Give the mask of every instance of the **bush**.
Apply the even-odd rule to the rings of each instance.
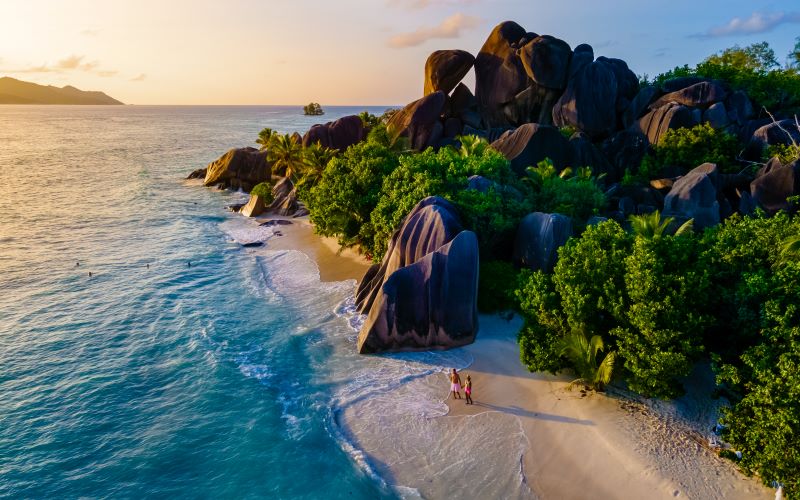
[[[711,319],[704,314],[709,285],[708,276],[699,258],[696,238],[690,235],[629,235],[613,220],[587,228],[581,237],[570,240],[559,252],[559,260],[551,277],[540,272],[526,275],[517,294],[525,321],[520,337],[521,356],[529,369],[554,371],[570,365],[561,357],[558,346],[570,335],[580,332],[588,338],[598,334],[608,350],[617,349],[617,358],[622,360],[630,387],[647,395],[659,397],[672,397],[679,392],[678,378],[688,375],[693,362],[701,351],[704,329]]]
[[[590,217],[599,213],[607,207],[607,200],[605,195],[591,174],[591,170],[587,167],[580,168],[575,171],[569,168],[565,169],[559,175],[551,160],[547,159],[539,163],[537,167],[530,167],[526,170],[528,176],[526,180],[532,189],[531,203],[534,210],[546,213],[559,213],[571,217],[578,228],[582,228]]]
[[[509,262],[501,261],[487,261],[480,264],[478,295],[478,308],[481,312],[490,313],[494,312],[512,310],[517,308],[515,294],[519,275],[519,271]]]
[[[670,129],[666,132],[658,145],[654,146],[654,154],[645,156],[639,169],[640,177],[645,181],[658,178],[666,167],[671,166],[679,167],[685,170],[690,170],[706,162],[715,163],[724,173],[735,173],[741,169],[735,159],[740,152],[740,145],[735,137],[725,132],[712,128],[707,122],[691,128]]]
[[[527,209],[526,203],[514,201],[511,195],[503,191],[502,185],[514,178],[508,162],[501,154],[489,148],[476,155],[463,156],[451,147],[434,152],[431,148],[419,154],[405,154],[400,157],[398,168],[386,177],[379,196],[380,200],[370,216],[370,231],[373,237],[374,259],[379,260],[385,253],[387,242],[409,212],[419,201],[428,196],[438,195],[454,203],[457,207],[466,228],[475,231],[485,259],[490,258],[499,241],[506,241]],[[471,175],[480,175],[498,183],[498,187],[483,193],[465,190]]]
[[[367,141],[352,146],[339,156],[331,160],[324,169],[320,180],[310,191],[306,201],[310,212],[310,218],[319,234],[338,237],[339,243],[344,246],[360,244],[368,251],[372,250],[373,237],[369,230],[370,215],[378,203],[384,178],[392,173],[398,165],[397,155],[385,146]]]
[[[271,204],[273,200],[272,187],[270,183],[266,182],[262,182],[253,187],[254,188],[250,191],[251,196],[258,196],[262,198],[267,205]]]
[[[767,147],[763,159],[765,162],[774,157],[778,157],[782,164],[787,164],[799,159],[800,159],[800,146],[792,144],[787,145],[785,144],[776,144]]]

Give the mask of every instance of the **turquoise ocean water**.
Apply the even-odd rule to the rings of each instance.
[[[337,403],[353,391],[351,375],[364,361],[353,353],[354,332],[344,312],[355,283],[320,283],[313,264],[300,253],[243,249],[234,240],[241,235],[260,237],[258,229],[223,208],[244,195],[204,188],[182,180],[192,170],[203,166],[231,147],[251,145],[261,127],[301,133],[312,124],[359,112],[366,108],[328,108],[324,117],[302,117],[299,107],[110,107],[4,106],[0,108],[0,497],[37,498],[113,497],[276,498],[375,498],[395,495],[337,425]]]

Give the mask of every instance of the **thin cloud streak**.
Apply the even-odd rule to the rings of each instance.
[[[767,13],[755,12],[746,18],[735,17],[725,24],[720,26],[710,28],[707,32],[689,36],[693,38],[715,38],[731,36],[742,36],[766,33],[771,31],[783,24],[796,24],[800,23],[800,12],[779,12]]]
[[[128,81],[136,82],[143,81],[146,79],[147,75],[143,73],[141,73],[135,77],[132,78]]]
[[[416,46],[433,39],[450,39],[459,38],[463,31],[477,27],[481,21],[479,18],[461,13],[457,13],[447,18],[437,26],[433,27],[422,27],[412,32],[395,35],[388,40],[388,46],[394,48],[404,48]]]
[[[423,9],[439,5],[466,5],[478,3],[479,0],[388,0],[388,5],[399,6],[408,9],[416,10],[419,9]]]

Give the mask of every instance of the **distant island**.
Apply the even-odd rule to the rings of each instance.
[[[46,86],[19,80],[9,77],[1,77],[0,82],[0,104],[55,104],[78,105],[120,105],[125,104],[99,91],[84,91],[68,85],[63,87]]]
[[[304,114],[307,115],[317,116],[325,114],[319,103],[312,102],[304,107]]]

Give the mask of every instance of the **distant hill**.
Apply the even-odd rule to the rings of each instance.
[[[8,77],[1,77],[0,82],[0,104],[58,104],[81,105],[119,105],[124,104],[100,91],[83,91],[71,86],[67,86],[60,88],[53,86],[45,86]]]

